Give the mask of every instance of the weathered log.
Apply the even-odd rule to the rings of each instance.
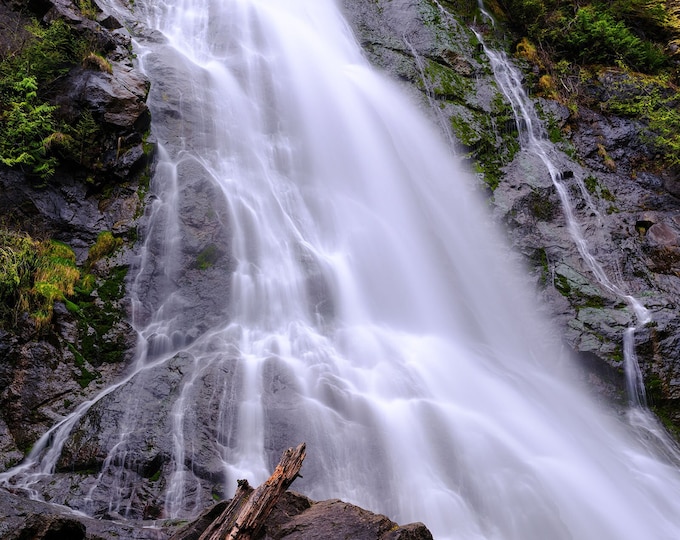
[[[245,480],[241,480],[233,499],[218,518],[204,531],[198,540],[252,540],[260,530],[278,500],[298,476],[306,453],[306,445],[303,443],[295,448],[290,448],[284,452],[280,461],[270,478],[253,491]]]

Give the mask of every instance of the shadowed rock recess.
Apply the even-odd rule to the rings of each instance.
[[[116,19],[93,2],[62,0],[0,1],[0,53],[4,59],[17,52],[30,37],[26,27],[33,21],[63,21],[107,62],[104,69],[92,59],[69,66],[43,93],[63,122],[85,129],[87,120],[98,126],[78,152],[62,152],[54,174],[47,179],[0,164],[0,230],[65,244],[72,250],[82,280],[72,295],[56,299],[48,325],[39,325],[30,310],[17,309],[13,318],[0,321],[0,473],[21,462],[38,439],[58,421],[125,374],[134,357],[138,338],[131,324],[130,281],[139,268],[139,232],[144,231],[150,177],[154,171],[154,141],[150,133],[151,115],[146,102],[151,85],[136,67],[131,34],[145,30]],[[556,320],[566,346],[582,360],[586,380],[608,401],[624,402],[623,335],[636,322],[625,301],[599,284],[571,239],[558,194],[543,163],[521,147],[511,108],[496,85],[490,65],[471,29],[480,13],[473,7],[429,0],[341,0],[345,14],[368,59],[400,84],[441,129],[460,157],[477,170],[495,220],[503,225],[549,318]],[[651,405],[671,427],[680,425],[680,176],[677,170],[653,167],[657,154],[641,121],[608,113],[605,104],[641,93],[625,71],[610,69],[584,83],[583,93],[589,97],[573,109],[543,97],[532,100],[545,123],[560,134],[554,141],[560,176],[574,203],[574,210],[591,250],[613,282],[648,308],[653,321],[635,332],[635,348]],[[31,500],[29,493],[0,489],[0,539],[194,539],[228,504],[223,499],[190,524],[165,519],[158,495],[167,485],[157,480],[173,441],[165,426],[160,423],[142,434],[145,450],[131,457],[130,475],[140,483],[130,496],[132,521],[112,512],[88,518],[52,503]],[[229,307],[211,292],[228,289],[234,262],[222,249],[231,236],[229,220],[212,203],[225,195],[205,180],[209,175],[201,163],[181,162],[176,173],[188,179],[177,201],[186,220],[180,249],[185,265],[176,280],[198,300],[180,313],[187,334],[176,338],[189,344]],[[50,501],[83,511],[82,496],[71,494],[72,485],[86,484],[99,472],[128,411],[121,394],[137,393],[158,418],[168,416],[167,396],[177,394],[190,355],[181,352],[170,361],[148,371],[101,399],[73,429],[78,434],[65,444],[53,482],[42,493]],[[280,499],[258,539],[429,540],[432,536],[423,523],[403,525],[339,500],[316,502],[290,490]],[[164,76],[162,59],[156,67],[159,115],[166,121],[169,137],[180,138],[173,130],[174,103],[183,97],[172,95],[174,70]],[[159,305],[163,283],[149,281],[157,269],[150,266],[137,275],[148,301],[136,314],[144,322]],[[513,37],[484,28],[499,46],[509,49]],[[218,464],[197,473],[215,484],[220,473]],[[321,270],[310,266],[310,289]],[[532,67],[520,59],[517,64],[530,77]],[[218,414],[206,397],[205,415]],[[160,253],[164,246],[149,245],[150,254]],[[216,501],[232,495],[218,492]],[[163,342],[149,348],[162,351]]]

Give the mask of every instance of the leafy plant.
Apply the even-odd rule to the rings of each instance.
[[[590,6],[579,8],[573,19],[569,21],[565,28],[556,28],[551,35],[557,49],[562,51],[565,55],[576,60],[591,64],[596,63],[613,64],[620,61],[631,67],[642,71],[655,72],[665,64],[667,60],[662,51],[653,44],[638,37],[628,28],[624,22],[618,21],[610,14]]]
[[[20,166],[44,178],[53,174],[57,159],[47,154],[47,138],[54,133],[55,127],[53,113],[56,107],[40,101],[37,96],[37,83],[34,77],[27,77],[14,85],[16,96],[2,116],[3,122],[0,128],[0,162],[11,167]]]
[[[5,60],[0,66],[0,85],[6,87],[11,86],[19,80],[29,77],[34,77],[39,86],[48,85],[64,74],[84,56],[86,44],[84,40],[77,37],[73,31],[64,21],[56,20],[47,26],[43,26],[35,20],[26,28],[32,37],[24,47],[16,54]]]
[[[515,27],[533,42],[550,50],[552,56],[565,60],[587,64],[604,64],[611,65],[617,63],[648,73],[654,73],[670,64],[662,48],[680,32],[676,18],[662,0],[599,0],[588,2],[545,0],[500,0]]]
[[[94,4],[92,0],[78,0],[78,6],[84,16],[91,19],[96,19],[98,12],[98,7]]]
[[[80,116],[74,125],[62,125],[63,132],[56,132],[46,139],[46,146],[53,151],[62,157],[67,158],[79,164],[91,169],[95,169],[98,163],[100,144],[98,140],[100,135],[100,127],[94,119],[90,111],[84,111]]]
[[[59,19],[46,26],[42,26],[36,20],[27,27],[30,37],[20,50],[15,51],[0,62],[0,151],[0,163],[12,167],[16,167],[45,179],[53,174],[62,150],[68,149],[79,143],[84,147],[82,139],[71,145],[69,138],[69,128],[60,124],[56,117],[57,107],[50,104],[47,98],[50,86],[83,58],[86,47],[85,41],[77,36],[67,24]],[[76,128],[86,129],[77,124]],[[92,129],[88,123],[87,130]]]

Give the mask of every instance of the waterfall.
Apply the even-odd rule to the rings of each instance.
[[[339,497],[402,522],[423,521],[438,539],[540,540],[673,539],[680,537],[680,471],[653,448],[639,442],[615,412],[600,409],[572,379],[570,359],[561,351],[555,330],[539,318],[511,255],[496,233],[467,173],[458,167],[435,128],[393,84],[369,67],[333,0],[135,0],[135,45],[141,66],[153,83],[149,101],[160,151],[133,296],[134,323],[140,337],[137,360],[127,377],[81,407],[42,438],[24,463],[0,476],[0,481],[96,515],[137,517],[154,496],[166,517],[190,517],[209,504],[214,493],[231,496],[240,477],[256,484],[265,479],[285,448],[306,441],[309,455],[294,488],[315,499]],[[102,462],[98,474],[73,480],[66,496],[49,491],[71,462]]]

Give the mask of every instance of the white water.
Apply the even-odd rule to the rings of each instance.
[[[170,401],[168,418],[150,418],[168,427],[172,439],[165,504],[166,516],[188,515],[206,502],[200,491],[199,468],[222,471],[229,495],[240,477],[256,484],[265,479],[284,448],[306,441],[309,455],[295,488],[314,498],[340,497],[404,522],[424,521],[438,539],[670,539],[680,538],[680,473],[633,438],[615,415],[600,410],[569,379],[568,361],[562,358],[551,328],[538,321],[503,247],[488,226],[482,203],[470,196],[469,177],[457,168],[436,132],[394,88],[367,65],[334,3],[328,0],[190,0],[146,3],[136,0],[136,7],[169,41],[139,38],[140,62],[156,80],[155,110],[174,109],[155,130],[161,145],[147,245],[141,261],[140,278],[151,273],[162,286],[137,292],[136,319],[141,338],[138,365],[129,380],[148,380],[159,366],[169,366],[181,384],[159,400]],[[132,485],[120,467],[145,414],[131,397],[104,471],[89,492],[110,487],[112,511],[124,512]],[[51,432],[52,446],[44,453],[47,437],[37,445],[29,461],[0,478],[30,488],[38,478],[50,474],[70,428],[92,402]],[[183,234],[220,236],[219,230],[231,232],[221,249],[232,262],[229,273],[221,266],[182,273]],[[197,301],[181,276],[211,284],[213,306],[200,315],[191,310]],[[211,211],[186,202],[185,191],[196,183],[212,195],[202,200]],[[200,445],[214,450],[208,464],[195,449]],[[193,229],[186,224],[206,218],[214,221]]]

